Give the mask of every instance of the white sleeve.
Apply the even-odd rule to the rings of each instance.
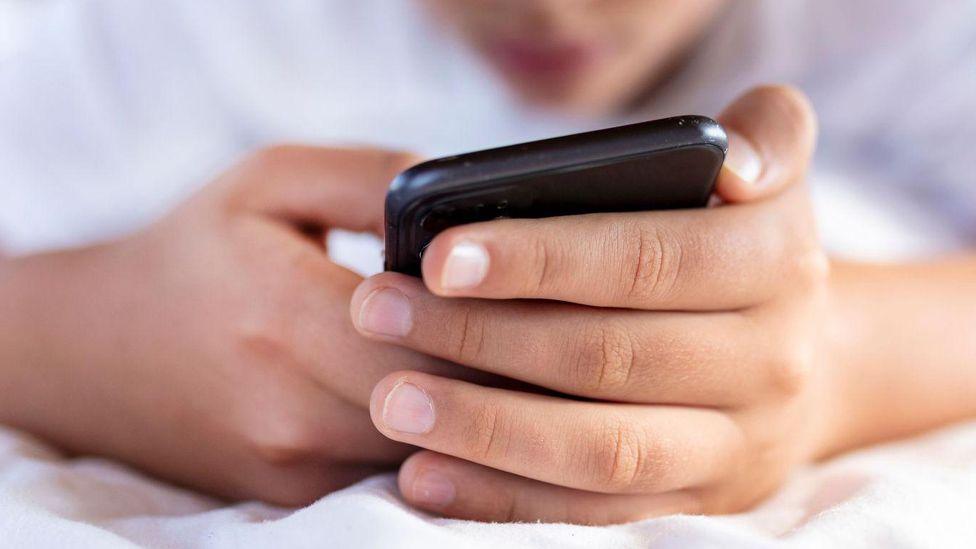
[[[0,63],[0,248],[15,253],[83,243],[133,229],[168,208],[246,145],[218,99],[200,55],[207,35],[193,26],[193,0],[74,0],[56,4],[42,14],[43,18],[27,46]]]
[[[838,0],[829,4],[820,2],[815,5],[829,14],[819,19],[820,29],[814,41],[823,68],[809,87],[822,114],[821,157],[835,160],[842,168],[863,175],[862,182],[880,194],[898,193],[915,205],[934,214],[944,226],[950,227],[971,243],[976,237],[976,173],[972,166],[976,136],[976,4],[968,0],[889,1],[871,0],[855,3]]]

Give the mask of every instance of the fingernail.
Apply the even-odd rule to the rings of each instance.
[[[749,140],[737,132],[729,130],[727,133],[729,141],[729,149],[725,161],[725,165],[741,179],[750,183],[756,183],[759,179],[763,170],[762,160],[758,152]]]
[[[393,288],[383,288],[372,292],[364,301],[360,308],[359,323],[361,329],[374,334],[398,337],[406,336],[412,328],[412,311],[409,301],[403,293]]]
[[[489,259],[488,251],[482,245],[472,242],[458,242],[450,251],[445,262],[441,282],[441,286],[446,289],[453,290],[469,289],[479,285],[488,273]]]
[[[383,420],[386,426],[398,432],[409,434],[423,434],[428,432],[433,428],[435,420],[435,414],[432,402],[426,393],[416,385],[406,382],[400,382],[390,391],[385,400],[383,410]]]
[[[456,490],[453,482],[447,476],[435,471],[425,471],[418,476],[414,481],[412,485],[412,500],[417,503],[431,507],[444,507],[450,504],[454,501],[456,494]]]

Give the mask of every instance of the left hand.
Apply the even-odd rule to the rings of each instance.
[[[493,388],[407,370],[386,376],[373,391],[370,413],[377,428],[389,438],[425,448],[402,465],[399,480],[404,498],[419,507],[453,517],[495,521],[620,522],[669,513],[724,513],[745,508],[773,490],[794,467],[822,453],[830,394],[820,341],[827,300],[827,260],[819,244],[803,180],[815,140],[815,117],[803,96],[787,88],[759,88],[736,102],[720,119],[733,136],[731,156],[717,190],[728,205],[705,210],[586,215],[535,220],[506,220],[456,227],[441,234],[425,252],[424,281],[388,272],[361,283],[352,300],[353,319],[361,334],[545,388],[545,394]],[[750,148],[757,161],[741,162]]]

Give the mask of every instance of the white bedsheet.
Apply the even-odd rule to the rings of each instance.
[[[532,524],[484,524],[434,518],[407,508],[398,497],[392,475],[379,476],[329,496],[304,509],[282,509],[255,503],[228,505],[168,485],[101,458],[66,459],[46,445],[26,435],[0,428],[0,545],[7,547],[132,547],[458,547],[723,547],[936,547],[976,547],[976,421],[903,442],[868,449],[801,471],[772,499],[749,513],[724,517],[673,516],[613,527]]]

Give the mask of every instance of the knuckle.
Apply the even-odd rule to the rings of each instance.
[[[314,438],[312,431],[304,420],[298,417],[291,417],[286,414],[271,414],[250,423],[245,429],[245,439],[252,452],[259,460],[270,465],[287,466],[302,462],[310,456]]]
[[[252,384],[261,384],[264,404],[256,407],[252,402],[238,402],[235,407],[238,413],[232,414],[232,428],[243,445],[257,460],[270,465],[290,465],[301,461],[313,454],[317,439],[316,429],[295,399],[288,381],[287,372],[301,370],[304,366],[294,354],[290,340],[286,323],[276,320],[269,314],[263,314],[258,318],[252,318],[238,330],[236,355],[243,363],[269,366],[286,375],[267,376],[264,369],[250,370],[257,375],[246,381]]]
[[[263,314],[261,318],[252,319],[239,328],[237,335],[237,345],[245,357],[253,357],[268,363],[283,363],[288,361],[290,357],[290,352],[283,323]]]
[[[527,283],[525,295],[531,295],[536,296],[545,295],[548,289],[553,286],[553,269],[556,256],[555,252],[552,248],[552,244],[546,238],[534,238],[532,246],[532,258],[531,263],[534,277],[526,277]]]
[[[488,318],[471,306],[464,306],[459,315],[454,355],[459,362],[470,365],[478,362],[482,358],[488,327]]]
[[[521,514],[519,508],[519,502],[518,497],[513,494],[505,498],[503,520],[500,522],[507,523],[513,523],[519,521],[521,517]]]
[[[793,269],[796,274],[796,278],[800,287],[809,292],[817,292],[825,287],[830,275],[830,262],[825,252],[818,248],[800,253],[793,259]]]
[[[582,338],[582,347],[578,352],[575,371],[577,383],[584,392],[601,395],[614,394],[629,387],[636,361],[636,350],[633,338],[627,329],[612,321],[600,320]]]
[[[486,514],[486,518],[490,517],[495,521],[503,523],[511,523],[518,522],[525,519],[523,511],[523,506],[520,501],[521,495],[518,490],[500,490],[491,496],[491,500],[494,500],[493,510]]]
[[[623,421],[609,423],[594,440],[596,447],[592,451],[597,478],[609,492],[628,492],[640,486],[646,473],[646,438],[643,433]]]
[[[485,404],[480,407],[473,417],[469,434],[466,438],[467,444],[466,452],[477,459],[490,460],[503,459],[509,453],[511,438],[511,426],[499,408],[493,405]]]
[[[796,395],[804,391],[812,377],[813,363],[806,346],[799,344],[795,345],[789,345],[775,358],[770,363],[770,383],[776,393],[791,396]]]
[[[623,297],[638,300],[666,300],[674,294],[683,266],[685,249],[679,240],[662,228],[639,223],[624,227],[623,234],[618,235],[623,243],[622,280],[622,287],[626,289]]]

